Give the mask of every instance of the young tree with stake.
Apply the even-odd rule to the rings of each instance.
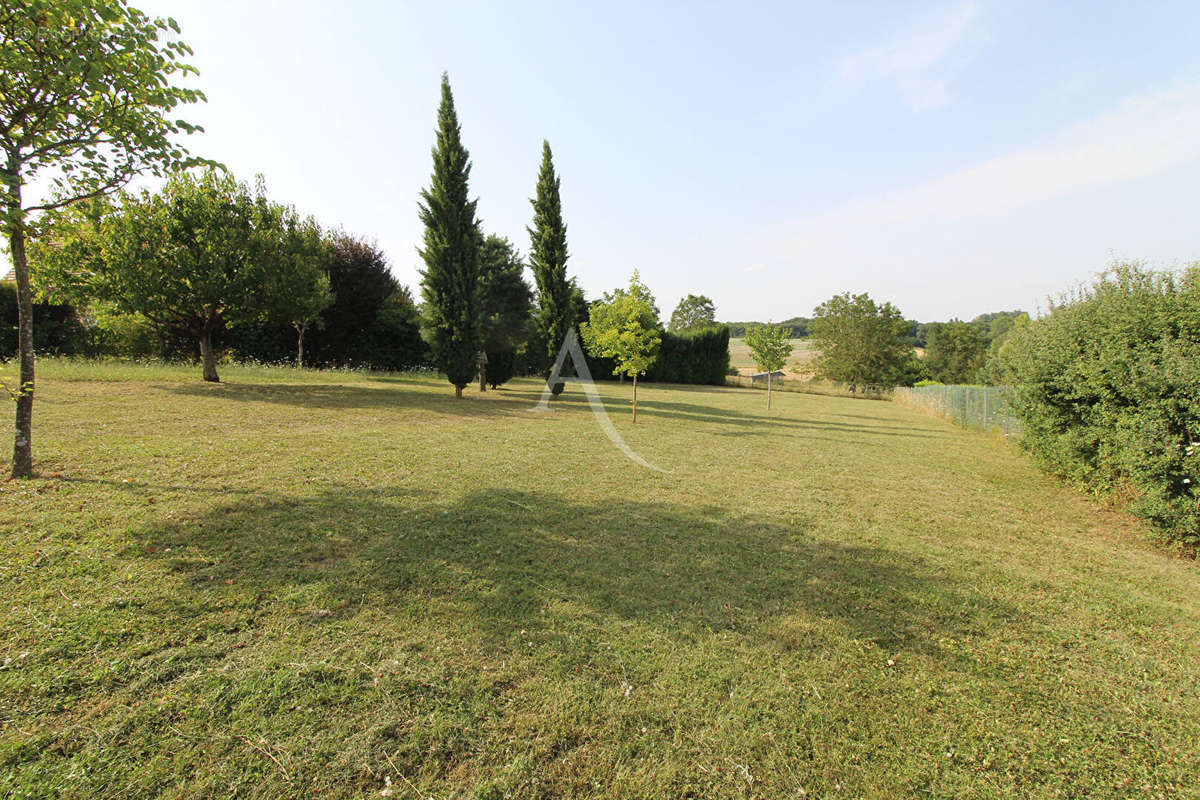
[[[0,4],[0,200],[0,228],[7,238],[17,286],[20,376],[17,391],[12,477],[32,475],[32,417],[35,383],[32,320],[32,294],[26,250],[28,239],[36,233],[38,213],[111,193],[142,172],[160,175],[193,162],[176,140],[177,135],[201,130],[170,115],[176,106],[205,100],[201,91],[175,86],[173,80],[197,71],[179,59],[192,55],[189,47],[172,36],[180,32],[174,20],[149,17],[121,0],[3,0]],[[30,200],[22,190],[38,178],[48,178],[54,190],[52,201]]]
[[[638,375],[645,374],[655,361],[662,338],[657,309],[648,288],[640,281],[639,273],[634,271],[628,290],[620,290],[591,306],[588,321],[581,325],[582,337],[590,352],[596,356],[614,359],[616,363],[613,373],[631,376],[633,383],[632,421],[636,423]]]
[[[758,369],[767,373],[767,409],[771,408],[772,372],[782,369],[793,349],[786,329],[774,324],[752,326],[746,332],[745,340]]]

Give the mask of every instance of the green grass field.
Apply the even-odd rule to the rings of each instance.
[[[541,387],[530,380],[458,402],[443,379],[225,368],[223,385],[202,385],[195,369],[81,366],[44,361],[34,417],[38,479],[0,484],[3,666],[0,670],[0,796],[84,798],[410,798],[1197,797],[1200,766],[1200,572],[1148,543],[1146,529],[1043,476],[1012,446],[889,403],[780,393],[768,415],[762,391],[644,386],[636,427],[627,418],[628,385],[601,386],[618,431],[664,473],[634,466],[605,438],[578,392],[569,391],[553,412],[530,412]]]
[[[743,338],[731,338],[729,346],[730,354],[730,366],[742,370],[750,370],[757,371],[750,351]],[[813,355],[810,341],[806,339],[790,339],[793,349],[784,371],[792,371],[796,364],[806,364],[812,359]]]

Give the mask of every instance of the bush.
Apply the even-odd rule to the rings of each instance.
[[[657,359],[647,372],[646,381],[670,383],[722,385],[729,368],[729,327],[720,325],[677,333],[663,332]]]
[[[494,389],[514,378],[517,362],[517,353],[515,349],[504,349],[506,350],[491,351],[487,352],[487,364],[486,371],[487,383]]]
[[[729,355],[729,326],[717,325],[706,328],[676,333],[660,331],[661,341],[657,358],[642,380],[652,382],[691,384],[724,385],[726,376],[730,374]],[[614,373],[616,362],[612,359],[594,356],[584,351],[589,370],[594,380],[616,380]]]
[[[1170,539],[1194,547],[1200,544],[1200,321],[1200,268],[1193,267],[1181,275],[1151,271],[1129,264],[1114,267],[1091,286],[1053,307],[1048,316],[1015,330],[999,354],[1004,375],[1013,386],[1013,406],[1022,424],[1024,446],[1050,471],[1124,504]]]
[[[48,355],[83,355],[89,347],[87,331],[80,321],[73,306],[35,303],[33,307],[33,328],[35,352]],[[15,282],[0,282],[0,356],[6,358],[14,356],[18,349],[18,314]]]

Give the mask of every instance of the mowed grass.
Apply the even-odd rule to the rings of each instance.
[[[744,338],[731,338],[729,346],[731,367],[744,371],[754,372],[758,371],[749,348],[746,344]],[[790,372],[797,372],[796,365],[807,365],[815,356],[809,340],[805,339],[791,339],[792,351],[783,370]]]
[[[666,472],[638,468],[609,443],[576,390],[547,412],[530,411],[541,389],[531,380],[457,402],[443,379],[225,369],[221,385],[203,385],[191,369],[130,369],[107,382],[97,369],[44,364],[35,415],[38,479],[0,484],[3,667],[0,671],[0,795],[15,797],[429,798],[1196,797],[1200,762],[1200,575],[1195,564],[1153,549],[1143,528],[1040,475],[1012,446],[889,403],[779,393],[769,414],[761,391],[643,386],[636,427],[627,418],[628,385],[601,385],[614,424],[632,447]]]

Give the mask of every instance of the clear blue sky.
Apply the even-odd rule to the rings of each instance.
[[[189,113],[208,130],[191,141],[192,151],[223,161],[244,179],[263,172],[272,194],[325,222],[378,239],[400,280],[418,289],[417,191],[428,182],[440,74],[448,70],[473,164],[472,186],[486,230],[510,237],[523,251],[542,138],[550,140],[561,175],[573,273],[590,297],[622,284],[637,267],[667,314],[688,291],[712,296],[721,319],[776,319],[805,314],[836,291],[865,291],[924,321],[1015,307],[1029,308],[1101,269],[1113,255],[1176,267],[1200,256],[1200,3],[1047,2],[875,3],[495,3],[269,0],[132,0],[149,13],[175,16],[193,49],[208,104]]]

